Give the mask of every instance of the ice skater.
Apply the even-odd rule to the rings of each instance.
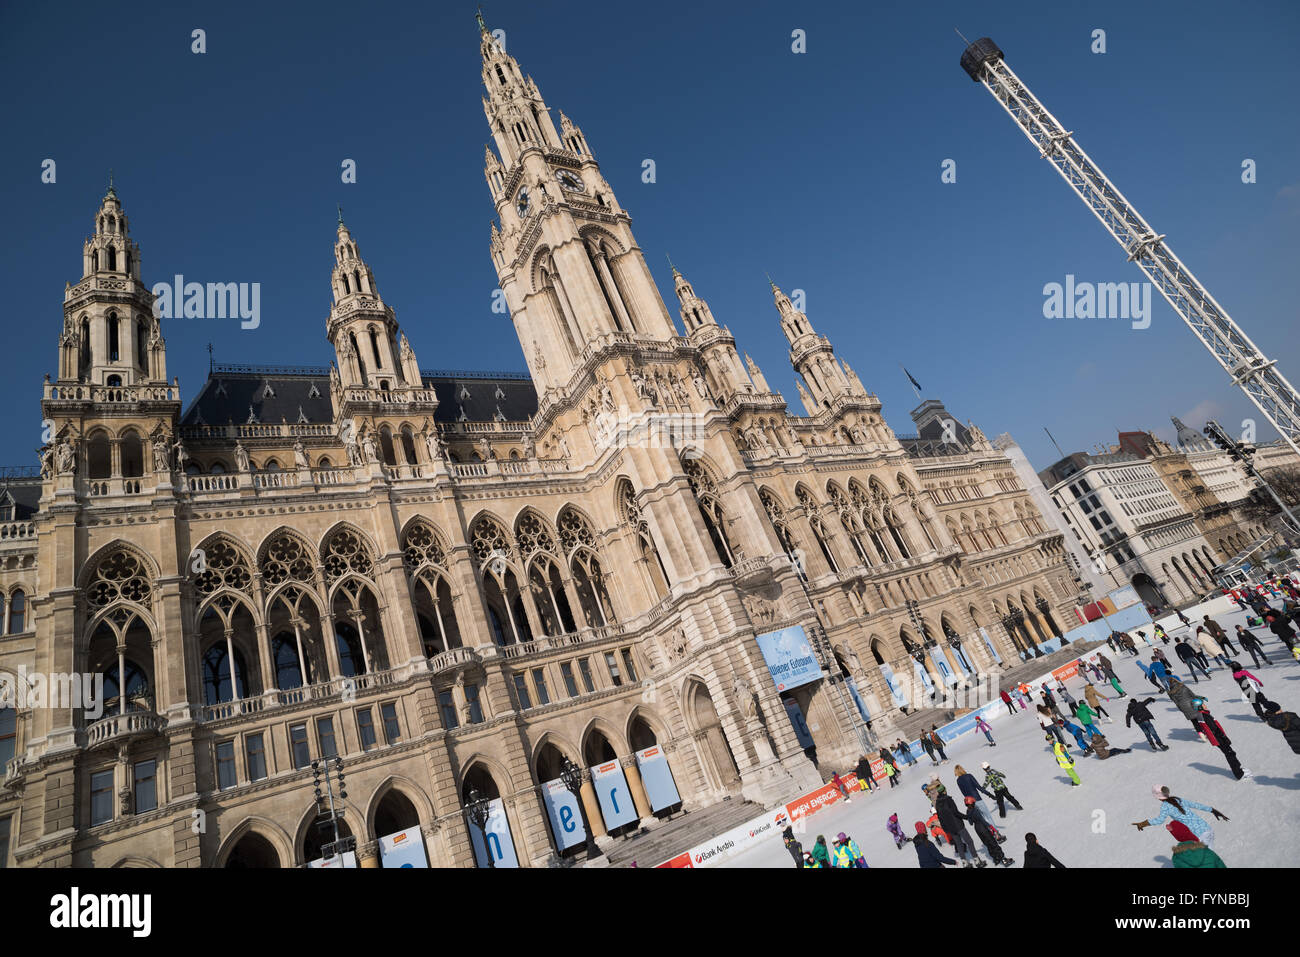
[[[1022,804],[1009,792],[1006,785],[1005,774],[990,767],[989,762],[982,762],[982,768],[985,773],[984,787],[987,792],[991,792],[998,805],[999,816],[1005,820],[1006,814],[1005,802],[1009,802],[1018,810],[1023,810]]]
[[[912,843],[917,853],[919,867],[923,869],[941,869],[946,865],[956,866],[957,861],[942,854],[929,840],[923,830],[912,838]]]
[[[1148,706],[1156,700],[1152,697],[1140,700],[1134,698],[1129,701],[1125,725],[1130,728],[1135,720],[1153,751],[1165,751],[1169,750],[1160,738],[1154,727],[1153,718]]]
[[[1271,665],[1272,663],[1266,654],[1257,636],[1240,625],[1236,625],[1237,638],[1244,650],[1250,654],[1256,667],[1260,667],[1260,661],[1262,657],[1264,665]]]
[[[1213,658],[1216,663],[1223,667],[1227,667],[1227,659],[1223,649],[1214,635],[1204,628],[1198,626],[1196,633],[1197,640],[1202,652],[1201,658],[1202,664],[1206,663],[1206,657]]]
[[[981,715],[977,715],[975,721],[975,728],[984,734],[989,746],[995,747],[996,745],[991,732],[991,728]]]
[[[1058,717],[1057,723],[1072,735],[1078,748],[1085,756],[1092,753],[1092,749],[1085,738],[1082,728],[1070,721]]]
[[[994,800],[994,795],[979,784],[971,773],[967,772],[962,765],[957,765],[953,771],[957,775],[956,782],[958,788],[964,798],[973,799],[975,808],[992,827],[993,823],[991,814],[981,798],[982,794]],[[967,803],[972,803],[968,799]]]
[[[941,827],[949,835],[955,856],[964,861],[964,867],[976,866],[981,868],[988,865],[979,857],[969,833],[963,823],[963,815],[957,808],[953,799],[942,787],[934,803]]]
[[[901,850],[902,846],[909,840],[904,833],[898,821],[898,815],[895,813],[890,815],[887,824],[887,829],[895,841],[897,848]]]
[[[1026,846],[1023,868],[1053,868],[1066,869],[1065,865],[1061,863],[1049,852],[1039,844],[1034,833],[1030,832],[1025,834]]]
[[[1072,786],[1079,786],[1081,782],[1073,767],[1075,763],[1068,753],[1061,741],[1053,742],[1051,734],[1046,736],[1048,743],[1052,745],[1053,753],[1058,764],[1069,776]]]
[[[1109,701],[1110,699],[1104,696],[1100,695],[1095,686],[1090,681],[1085,683],[1084,692],[1084,697],[1091,709],[1105,717],[1108,722],[1113,721],[1104,707],[1100,704],[1100,700],[1104,700]]]
[[[1091,742],[1092,747],[1095,754],[1099,760],[1105,760],[1114,755],[1126,753],[1130,753],[1132,749],[1122,748],[1111,748],[1106,738],[1102,735],[1098,734]]]
[[[1062,746],[1065,746],[1065,741],[1062,730],[1057,725],[1049,709],[1044,705],[1038,705],[1036,711],[1036,716],[1041,728],[1046,732],[1050,743],[1052,736],[1056,738]]]
[[[1265,721],[1269,726],[1282,733],[1285,741],[1296,754],[1300,754],[1300,718],[1294,712],[1282,711],[1279,705],[1271,701],[1265,708]]]
[[[851,802],[851,798],[847,786],[837,772],[833,772],[832,778],[830,783],[833,784],[844,798],[846,804]]]
[[[948,759],[944,750],[945,742],[939,734],[937,730],[937,725],[932,725],[929,735],[929,739],[934,749],[938,754],[941,763],[948,763]]]
[[[896,741],[895,748],[895,752],[902,755],[906,766],[910,766],[918,761],[913,755],[908,744],[900,738]]]
[[[1213,637],[1223,650],[1233,655],[1238,654],[1237,650],[1232,646],[1230,639],[1220,624],[1206,615],[1203,618],[1205,628]]]
[[[1234,776],[1238,780],[1252,776],[1251,772],[1242,766],[1229,738],[1220,724],[1209,711],[1207,699],[1197,697],[1198,719],[1197,726],[1200,733],[1204,734],[1209,743],[1216,747],[1223,753]]]
[[[1255,676],[1236,661],[1231,661],[1228,666],[1232,671],[1234,678],[1242,692],[1243,699],[1252,706],[1255,713],[1261,721],[1265,721],[1265,708],[1272,703],[1262,692],[1262,681]]]
[[[1119,697],[1123,697],[1128,696],[1121,686],[1118,678],[1113,669],[1113,665],[1105,655],[1099,654],[1098,657],[1099,666],[1112,686],[1116,691]]]
[[[1177,842],[1171,850],[1171,861],[1174,868],[1225,868],[1226,866],[1217,853],[1196,838],[1195,834],[1179,821],[1171,820],[1166,823],[1166,828]]]
[[[793,858],[796,868],[802,869],[805,865],[804,852],[801,844],[794,836],[792,827],[786,826],[782,832],[782,838],[784,845]]]
[[[869,759],[865,754],[861,755],[855,769],[855,772],[859,786],[859,791],[870,791],[876,787],[874,781]]]
[[[1208,680],[1210,676],[1207,668],[1201,664],[1196,650],[1185,639],[1181,637],[1175,640],[1174,649],[1176,654],[1188,668],[1192,678],[1198,684],[1200,679],[1195,675],[1199,668]]]
[[[1015,863],[1013,859],[1007,857],[1000,848],[998,838],[990,823],[985,817],[985,813],[976,808],[978,803],[975,798],[968,796],[964,799],[968,811],[962,816],[971,823],[973,829],[995,864],[1001,866],[1011,866]]]
[[[1079,721],[1091,740],[1098,736],[1100,732],[1096,725],[1096,714],[1085,702],[1078,702],[1075,707],[1075,716]]]
[[[1214,831],[1211,825],[1193,811],[1208,811],[1218,820],[1229,821],[1228,817],[1213,807],[1172,795],[1168,786],[1152,786],[1152,795],[1161,802],[1159,815],[1147,820],[1132,823],[1140,831],[1149,826],[1158,825],[1168,820],[1175,820],[1187,827],[1200,841],[1208,846],[1213,846]]]
[[[1007,707],[1009,712],[1013,716],[1015,716],[1016,712],[1011,696],[1004,688],[1000,692],[1000,696],[1002,700]]]

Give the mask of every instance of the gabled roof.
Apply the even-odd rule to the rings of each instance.
[[[328,366],[244,366],[218,365],[209,373],[209,377],[182,416],[181,425],[216,425],[256,423],[295,423],[326,424],[335,421],[330,392],[330,371]],[[450,370],[421,371],[423,385],[434,390],[440,402],[434,420],[441,422],[466,421],[527,421],[537,410],[537,396],[530,378],[524,373]]]

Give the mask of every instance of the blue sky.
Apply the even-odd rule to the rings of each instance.
[[[1057,457],[1042,429],[1047,425],[1067,452],[1114,440],[1117,429],[1152,428],[1168,436],[1170,413],[1199,428],[1208,413],[1232,428],[1249,415],[1260,419],[1260,439],[1276,437],[1162,299],[1156,296],[1148,330],[1117,320],[1045,320],[1043,286],[1071,275],[1090,282],[1139,281],[1142,275],[989,95],[961,72],[954,28],[998,41],[1011,65],[1284,373],[1300,383],[1300,343],[1293,320],[1300,291],[1300,129],[1294,121],[1300,81],[1300,9],[1294,3],[888,4],[845,3],[565,4],[489,0],[484,14],[549,102],[579,123],[621,202],[672,314],[677,315],[666,251],[797,413],[802,411],[764,273],[806,293],[808,317],[879,396],[895,431],[913,431],[907,412],[917,404],[899,362],[958,417],[974,419],[990,436],[1010,430],[1040,469]],[[112,166],[149,285],[181,272],[192,281],[261,282],[262,325],[243,331],[236,320],[176,320],[165,324],[169,369],[192,398],[206,376],[209,341],[218,361],[323,364],[337,202],[425,368],[525,369],[511,325],[490,311],[495,278],[486,247],[493,210],[482,172],[484,122],[473,4],[18,4],[0,14],[0,78],[9,95],[0,181],[8,240],[2,266],[9,303],[0,462],[35,463],[41,374],[55,371],[64,282],[79,279],[81,246]],[[340,183],[343,159],[357,161],[357,184]],[[193,28],[206,30],[207,53],[190,53]],[[1240,182],[1244,158],[1256,160],[1258,183]],[[57,183],[41,183],[43,159],[57,161]],[[792,30],[806,30],[807,53],[791,53]],[[956,160],[957,183],[940,182],[943,160]],[[657,183],[641,182],[643,159],[655,159]],[[1096,28],[1106,30],[1106,54],[1089,51]]]

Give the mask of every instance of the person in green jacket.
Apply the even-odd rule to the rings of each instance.
[[[1075,710],[1075,715],[1079,720],[1082,725],[1084,730],[1088,733],[1090,740],[1098,736],[1100,732],[1096,726],[1097,713],[1085,702],[1077,702]]]
[[[827,846],[825,837],[822,835],[818,835],[811,853],[816,867],[823,868],[830,868],[832,865],[829,850]]]
[[[1210,848],[1198,840],[1193,832],[1179,821],[1169,821],[1166,827],[1179,843],[1172,848],[1172,863],[1175,868],[1227,868],[1221,858]]]

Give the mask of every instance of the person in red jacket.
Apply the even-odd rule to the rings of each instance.
[[[1251,772],[1243,767],[1231,745],[1231,741],[1220,724],[1209,711],[1207,699],[1197,697],[1193,703],[1197,709],[1194,724],[1200,734],[1204,734],[1209,743],[1218,748],[1224,755],[1236,780],[1253,776]]]

